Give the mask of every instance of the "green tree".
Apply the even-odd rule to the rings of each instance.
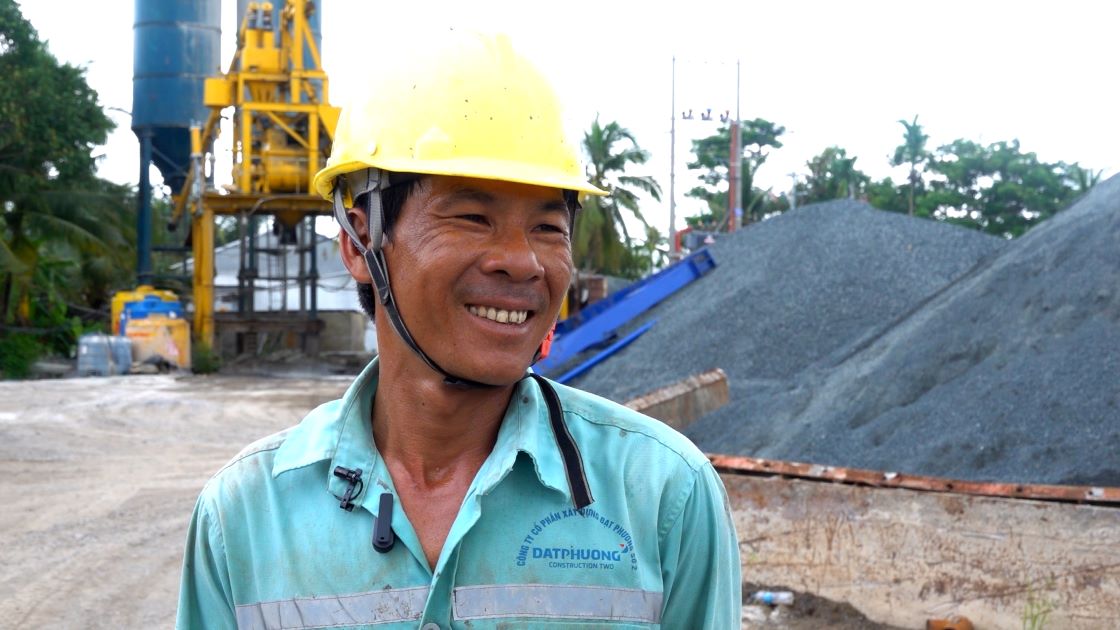
[[[583,146],[588,158],[588,177],[591,183],[609,192],[609,197],[588,197],[583,203],[583,210],[577,215],[573,241],[573,255],[578,268],[607,274],[622,275],[628,271],[632,275],[634,242],[625,223],[624,210],[641,224],[649,241],[650,227],[639,209],[639,194],[644,193],[656,200],[660,200],[661,188],[653,177],[627,174],[633,166],[644,164],[649,160],[649,153],[639,147],[631,132],[614,121],[602,126],[597,117],[583,137]]]
[[[726,222],[728,200],[731,135],[730,125],[723,125],[713,135],[693,141],[692,151],[696,159],[686,165],[690,170],[701,170],[700,177],[703,184],[687,192],[686,196],[705,201],[709,211],[699,217],[689,218],[689,224],[715,230]],[[769,190],[761,190],[753,185],[758,169],[767,161],[769,150],[783,147],[779,137],[784,134],[785,128],[763,118],[741,121],[740,136],[741,151],[740,160],[740,189],[744,191],[741,203],[744,223],[754,222],[769,212],[782,210],[771,204]]]
[[[1021,235],[1034,225],[1065,208],[1080,194],[1087,190],[1100,177],[1076,164],[1042,162],[1032,152],[1023,152],[1017,140],[982,145],[968,140],[959,139],[939,148],[929,166],[929,171],[938,177],[931,182],[930,190],[920,202],[932,216],[1009,238]]]
[[[876,209],[899,213],[909,213],[909,186],[896,185],[891,178],[887,177],[882,180],[871,182],[865,187],[865,193],[868,203]],[[923,216],[919,211],[918,216]]]
[[[667,265],[669,261],[669,250],[667,238],[652,226],[647,226],[644,240],[631,246],[623,259],[622,277],[637,279],[646,276]]]
[[[871,178],[855,167],[858,157],[848,157],[845,149],[833,146],[825,149],[807,162],[810,173],[804,182],[798,183],[798,203],[811,203],[846,198],[853,199],[863,197]]]
[[[898,166],[909,163],[910,168],[908,180],[909,184],[908,214],[914,217],[915,207],[915,191],[922,182],[921,175],[919,168],[923,169],[932,156],[926,148],[929,136],[924,133],[916,115],[911,123],[904,120],[897,121],[904,127],[904,142],[896,148],[891,160],[891,166]]]
[[[118,269],[132,266],[121,257],[131,251],[131,226],[126,223],[128,189],[98,180],[94,175],[93,147],[104,142],[113,124],[97,103],[97,93],[86,84],[83,69],[58,62],[42,43],[13,0],[0,0],[0,137],[0,323],[46,324],[50,331],[61,327],[71,302],[96,303]]]

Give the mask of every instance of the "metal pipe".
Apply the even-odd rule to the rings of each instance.
[[[295,252],[298,258],[298,279],[299,301],[299,311],[302,313],[307,310],[307,284],[306,271],[305,248],[307,235],[306,222],[306,216],[299,221],[297,231],[297,241],[298,245]]]
[[[153,134],[150,128],[145,127],[138,130],[140,141],[140,169],[138,191],[137,230],[137,278],[140,285],[150,284],[152,279],[151,252],[151,226],[152,222],[151,191],[149,172],[152,160],[152,138]]]
[[[255,312],[255,278],[259,275],[258,262],[258,257],[256,251],[257,246],[258,230],[256,217],[253,212],[256,208],[249,213],[248,224],[248,240],[247,277],[246,288],[247,294],[246,309],[242,314]]]
[[[248,218],[246,212],[242,211],[238,216],[239,242],[239,267],[237,276],[238,280],[238,313],[245,313],[248,308],[246,263],[247,257],[248,227],[247,229]]]
[[[318,240],[315,228],[316,220],[316,216],[310,217],[311,226],[310,233],[311,234],[309,276],[311,289],[310,294],[310,307],[309,314],[312,319],[317,319],[317,292],[319,275],[318,271],[317,262]]]

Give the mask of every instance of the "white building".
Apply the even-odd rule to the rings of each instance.
[[[295,245],[282,245],[270,227],[273,221],[263,221],[256,243],[257,257],[256,278],[252,283],[253,290],[252,311],[271,314],[308,311],[311,305],[312,289],[309,278],[303,289],[298,279],[301,274],[299,254]],[[362,313],[356,292],[356,283],[342,263],[337,240],[316,233],[315,262],[318,278],[313,287],[317,312],[326,320],[331,313]],[[215,312],[219,314],[237,312],[239,296],[239,271],[242,267],[241,239],[237,239],[215,249]],[[376,337],[372,323],[363,316],[365,327],[363,347],[353,349],[376,352]],[[309,277],[311,273],[310,257],[304,256],[303,277]],[[189,273],[193,267],[193,259],[188,259],[186,266]]]

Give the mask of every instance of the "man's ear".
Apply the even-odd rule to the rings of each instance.
[[[349,272],[356,281],[361,284],[370,284],[372,280],[361,251],[355,244],[346,230],[340,229],[339,240],[340,250],[343,262]],[[360,245],[368,248],[368,230],[365,212],[359,208],[349,208],[347,214],[352,226],[361,239]]]

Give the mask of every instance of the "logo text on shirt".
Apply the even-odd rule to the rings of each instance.
[[[541,563],[549,569],[612,569],[629,564],[632,570],[637,570],[637,560],[630,532],[620,524],[588,507],[578,510],[570,508],[549,513],[535,520],[527,533],[521,541],[516,557],[516,565],[521,567]],[[585,537],[571,536],[567,528],[555,525],[569,519],[580,519],[572,523],[590,522],[596,523],[606,531],[590,540]]]

